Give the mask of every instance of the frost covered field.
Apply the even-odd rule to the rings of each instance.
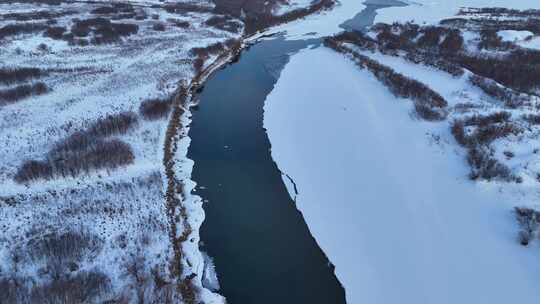
[[[316,49],[307,49],[292,56],[265,103],[264,125],[272,145],[272,156],[281,171],[294,181],[297,192],[291,193],[315,238],[336,268],[336,275],[345,288],[348,303],[537,303],[540,296],[537,286],[540,279],[538,228],[539,189],[538,128],[532,117],[538,117],[538,100],[537,61],[532,60],[527,71],[519,75],[497,63],[507,61],[517,67],[537,54],[531,42],[538,38],[537,17],[514,12],[465,10],[459,13],[460,6],[480,7],[503,6],[519,9],[540,8],[535,1],[460,1],[420,2],[403,8],[380,9],[375,20],[390,23],[376,26],[366,35],[343,35]],[[438,30],[426,26],[410,31],[391,24],[394,20],[428,22],[437,26],[442,19],[456,17],[464,20],[442,21]],[[488,62],[503,73],[486,74],[487,68],[477,62]],[[462,36],[463,46],[453,48],[456,35]],[[407,92],[408,86],[420,88],[420,92]],[[448,48],[433,56],[434,49]],[[290,31],[298,38],[298,26]],[[430,35],[439,30],[447,34]]]
[[[171,244],[179,234],[197,245],[198,231],[172,231],[165,202],[166,185],[163,158],[165,135],[174,92],[180,82],[186,83],[216,55],[192,49],[239,38],[243,31],[241,22],[230,18],[214,19],[213,4],[205,1],[163,3],[159,1],[102,2],[36,1],[4,1],[0,7],[0,191],[0,302],[5,303],[82,302],[163,303],[178,302],[181,296],[178,287],[180,279],[191,278],[190,291],[182,293],[183,298],[193,292],[207,303],[222,302],[222,297],[205,290],[201,284],[203,268],[201,256],[197,249],[178,261]],[[203,215],[194,208],[192,222],[201,221]],[[180,166],[179,172],[190,170],[189,166]]]
[[[380,22],[391,23],[395,21],[404,22],[412,20],[420,24],[424,22],[431,23],[436,22],[444,18],[448,18],[457,13],[460,8],[465,7],[473,7],[477,8],[486,7],[499,7],[522,10],[529,9],[538,9],[539,7],[537,0],[518,0],[510,2],[503,0],[455,0],[451,1],[439,0],[403,0],[410,6],[402,7],[387,8],[380,11],[375,21]]]

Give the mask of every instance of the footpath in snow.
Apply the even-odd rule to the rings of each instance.
[[[348,303],[537,303],[540,298],[540,271],[537,248],[523,248],[516,243],[517,228],[512,215],[512,197],[486,188],[467,180],[468,170],[462,156],[456,153],[457,145],[440,144],[429,135],[435,124],[412,119],[409,114],[412,108],[411,102],[394,98],[368,71],[359,69],[344,57],[320,46],[294,54],[265,103],[264,124],[272,146],[272,156],[281,170],[293,179],[297,187],[296,202],[316,240],[335,266],[338,278],[345,288]]]

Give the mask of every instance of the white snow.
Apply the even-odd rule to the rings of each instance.
[[[505,30],[503,31],[499,31],[498,34],[504,42],[505,41],[514,42],[521,47],[535,49],[540,49],[540,36],[534,36],[533,32],[527,31]]]
[[[286,0],[285,3],[280,5],[275,8],[273,14],[276,15],[282,15],[293,10],[309,7],[313,1],[314,0]]]
[[[520,46],[527,48],[540,50],[540,37],[538,36],[535,37],[529,40],[524,41],[519,43]]]
[[[435,23],[442,19],[452,17],[458,12],[461,7],[473,7],[477,8],[486,7],[500,7],[516,9],[536,9],[540,8],[540,2],[536,0],[518,0],[514,1],[500,0],[417,0],[408,2],[410,5],[406,7],[396,7],[381,9],[375,20],[377,22],[391,23],[395,21],[405,22],[412,20],[418,23],[426,22],[427,23]]]
[[[353,17],[366,6],[359,1],[355,0],[342,0],[331,10],[309,16],[303,19],[272,28],[269,32],[270,33],[286,32],[286,38],[291,40],[329,36],[342,31],[343,29],[339,27],[340,24]]]
[[[0,67],[37,67],[51,71],[47,76],[27,82],[44,81],[52,90],[45,95],[29,97],[16,103],[0,106],[0,188],[0,278],[21,276],[30,280],[41,280],[44,276],[38,273],[36,265],[29,263],[20,271],[11,266],[11,255],[16,246],[25,246],[29,239],[39,239],[46,233],[76,229],[84,230],[103,239],[106,247],[93,262],[82,266],[98,270],[109,276],[114,285],[111,293],[136,289],[129,287],[132,279],[124,273],[131,256],[145,258],[144,267],[147,274],[155,267],[163,277],[169,277],[169,263],[173,257],[165,199],[166,180],[163,165],[163,148],[168,120],[148,121],[139,116],[139,125],[126,134],[115,136],[131,146],[135,159],[134,164],[114,170],[104,169],[72,178],[61,178],[24,185],[16,183],[13,178],[21,164],[27,159],[43,159],[54,144],[78,130],[83,130],[104,115],[128,111],[137,113],[142,100],[169,96],[178,87],[179,81],[187,81],[194,77],[192,58],[189,49],[240,36],[203,25],[212,14],[173,15],[158,6],[143,8],[148,15],[160,14],[162,22],[167,22],[166,30],[162,32],[152,31],[153,19],[125,21],[139,24],[139,32],[114,44],[81,47],[44,37],[41,32],[7,37],[0,48]],[[192,281],[202,302],[209,303],[224,303],[223,297],[203,287],[201,279],[205,264],[198,247],[198,229],[205,216],[199,198],[190,196],[185,201],[190,224],[194,231],[188,236],[194,241],[183,244],[184,254],[178,263],[183,263],[185,274],[198,273]],[[95,16],[89,12],[99,4],[71,4],[45,8],[56,11],[76,10],[78,14],[56,17],[57,25],[70,28],[73,18],[85,19]],[[185,161],[190,138],[186,137],[179,142],[177,175],[189,180],[192,163]],[[31,12],[41,8],[35,4],[11,4],[0,4],[0,12]],[[168,24],[169,17],[189,22],[190,28],[182,29]],[[126,237],[126,248],[118,246],[120,237]],[[148,5],[162,2],[139,0],[138,4]],[[189,125],[189,113],[185,113],[182,122]],[[195,184],[186,182],[185,186],[188,193]],[[47,44],[47,50],[37,50],[41,43]],[[4,18],[0,23],[0,27],[12,22]],[[11,86],[0,84],[1,91]]]
[[[484,183],[474,183],[467,180],[468,169],[463,159],[462,151],[449,139],[448,128],[439,124],[413,120],[408,114],[412,108],[411,103],[394,97],[367,71],[359,69],[342,56],[323,48],[302,51],[292,57],[265,103],[264,125],[272,145],[272,156],[281,170],[293,179],[298,188],[296,202],[315,238],[336,268],[337,277],[346,289],[347,303],[537,303],[540,296],[537,286],[540,279],[539,248],[522,248],[516,241],[517,228],[512,217],[511,209],[516,199],[512,194],[498,191]],[[440,133],[440,137],[432,135],[434,131]]]
[[[504,30],[503,31],[499,31],[497,34],[500,36],[503,41],[510,41],[508,42],[520,41],[534,35],[532,32],[528,31],[505,30]]]

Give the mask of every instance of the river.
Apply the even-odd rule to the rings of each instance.
[[[345,303],[345,291],[334,274],[334,268],[316,242],[287,189],[293,182],[284,177],[271,157],[269,140],[263,125],[263,108],[266,97],[272,90],[290,54],[307,47],[319,47],[321,39],[299,40],[287,40],[277,34],[274,38],[261,40],[243,52],[238,61],[228,65],[214,74],[208,79],[202,92],[197,97],[200,101],[198,108],[194,111],[189,135],[192,140],[187,157],[195,162],[191,178],[198,184],[196,194],[203,198],[206,217],[200,231],[201,249],[213,258],[219,278],[220,293],[226,297],[229,303],[248,304]],[[358,15],[345,28],[365,28],[366,24]],[[374,16],[377,7],[369,5],[359,16]]]

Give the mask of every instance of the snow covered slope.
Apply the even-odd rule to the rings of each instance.
[[[222,303],[224,298],[202,287],[203,258],[198,249],[198,231],[191,229],[173,231],[165,199],[167,181],[163,164],[164,145],[172,95],[181,83],[188,83],[196,73],[194,47],[202,47],[240,37],[243,27],[220,29],[222,25],[211,11],[213,6],[208,1],[164,3],[160,1],[131,1],[132,6],[118,0],[105,3],[62,1],[57,5],[38,4],[28,1],[4,3],[0,4],[0,195],[0,303],[30,303],[29,297],[38,297],[37,303],[50,302],[99,303],[108,301],[162,303],[182,301],[177,282],[186,277],[196,275],[190,280],[197,298],[208,303]],[[130,161],[119,166],[101,166],[80,170],[68,170],[21,180],[18,173],[28,163],[67,168],[69,164],[89,168],[91,160],[118,158],[119,153],[96,154],[98,145],[115,141],[129,150]],[[14,96],[13,90],[24,92],[25,86],[41,83],[48,88],[41,94]],[[190,223],[201,222],[204,216],[201,206],[188,201]],[[105,122],[107,118],[128,117],[129,124],[122,131]],[[188,240],[187,251],[177,259],[171,243]],[[189,165],[177,169],[189,193]],[[141,105],[156,99],[160,102],[150,117]],[[28,70],[40,71],[36,77],[23,77]],[[207,64],[216,57],[216,53],[204,56]],[[63,145],[63,158],[53,151]],[[174,157],[185,159],[180,150]],[[181,118],[187,123],[187,113]]]
[[[444,18],[448,18],[458,13],[460,7],[473,7],[477,8],[486,7],[500,7],[516,9],[540,9],[540,3],[536,0],[518,0],[514,1],[498,0],[439,0],[435,1],[431,0],[417,0],[413,1],[403,1],[411,4],[407,7],[389,8],[380,10],[378,15],[375,21],[389,23],[396,21],[404,22],[413,20],[417,23],[434,23]]]
[[[301,52],[293,56],[265,103],[264,124],[272,145],[272,156],[281,170],[294,180],[298,190],[296,202],[315,238],[336,267],[336,274],[345,287],[348,303],[537,303],[539,298],[540,267],[538,250],[525,250],[516,243],[517,227],[510,212],[516,198],[514,193],[502,191],[486,183],[473,183],[466,178],[467,168],[446,126],[410,119],[411,103],[395,98],[367,70],[360,70],[343,57],[327,49],[318,48]],[[536,193],[527,198],[537,200]]]

